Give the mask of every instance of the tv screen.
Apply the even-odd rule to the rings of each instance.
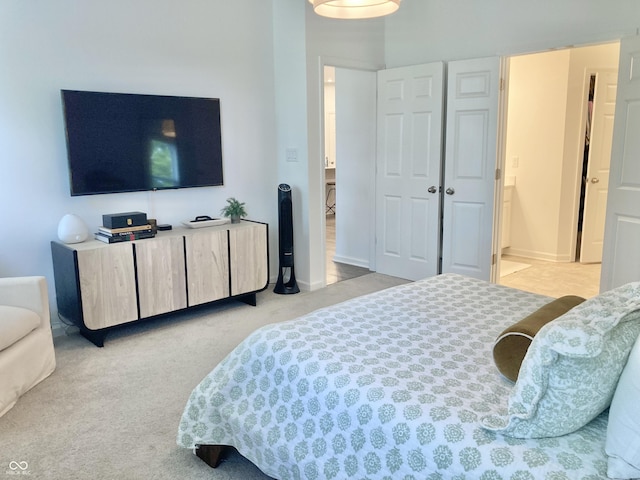
[[[204,98],[61,90],[65,124],[71,196],[223,185],[223,173],[219,98]]]

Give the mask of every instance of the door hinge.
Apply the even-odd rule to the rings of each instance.
[[[504,78],[501,77],[499,83],[499,91],[504,91],[505,87],[505,82]]]
[[[499,168],[497,168],[495,172],[495,180],[500,180],[501,176],[501,169]]]
[[[496,265],[497,261],[497,254],[493,253],[495,254],[492,254],[492,258],[491,265]]]

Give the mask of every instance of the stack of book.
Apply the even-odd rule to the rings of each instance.
[[[130,226],[119,228],[110,228],[103,226],[98,228],[98,232],[95,233],[95,238],[100,241],[107,243],[113,243],[137,240],[154,237],[155,235],[150,224],[144,224],[146,225]]]

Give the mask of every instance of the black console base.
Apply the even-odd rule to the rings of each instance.
[[[79,333],[91,342],[98,347],[104,347],[104,341],[109,329],[99,330],[91,330],[81,327]]]

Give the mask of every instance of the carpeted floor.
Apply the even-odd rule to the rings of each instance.
[[[266,479],[265,475],[238,454],[232,454],[216,469],[211,469],[191,452],[177,447],[176,438],[179,419],[191,391],[203,377],[251,332],[263,325],[290,319],[322,307],[405,282],[401,279],[373,273],[331,285],[321,290],[293,295],[275,295],[271,287],[258,294],[258,307],[253,307],[236,301],[180,313],[126,327],[107,335],[104,348],[98,348],[76,333],[55,339],[57,367],[54,374],[22,397],[13,409],[0,418],[0,476],[25,475],[32,479],[99,479],[104,480],[173,479]]]

